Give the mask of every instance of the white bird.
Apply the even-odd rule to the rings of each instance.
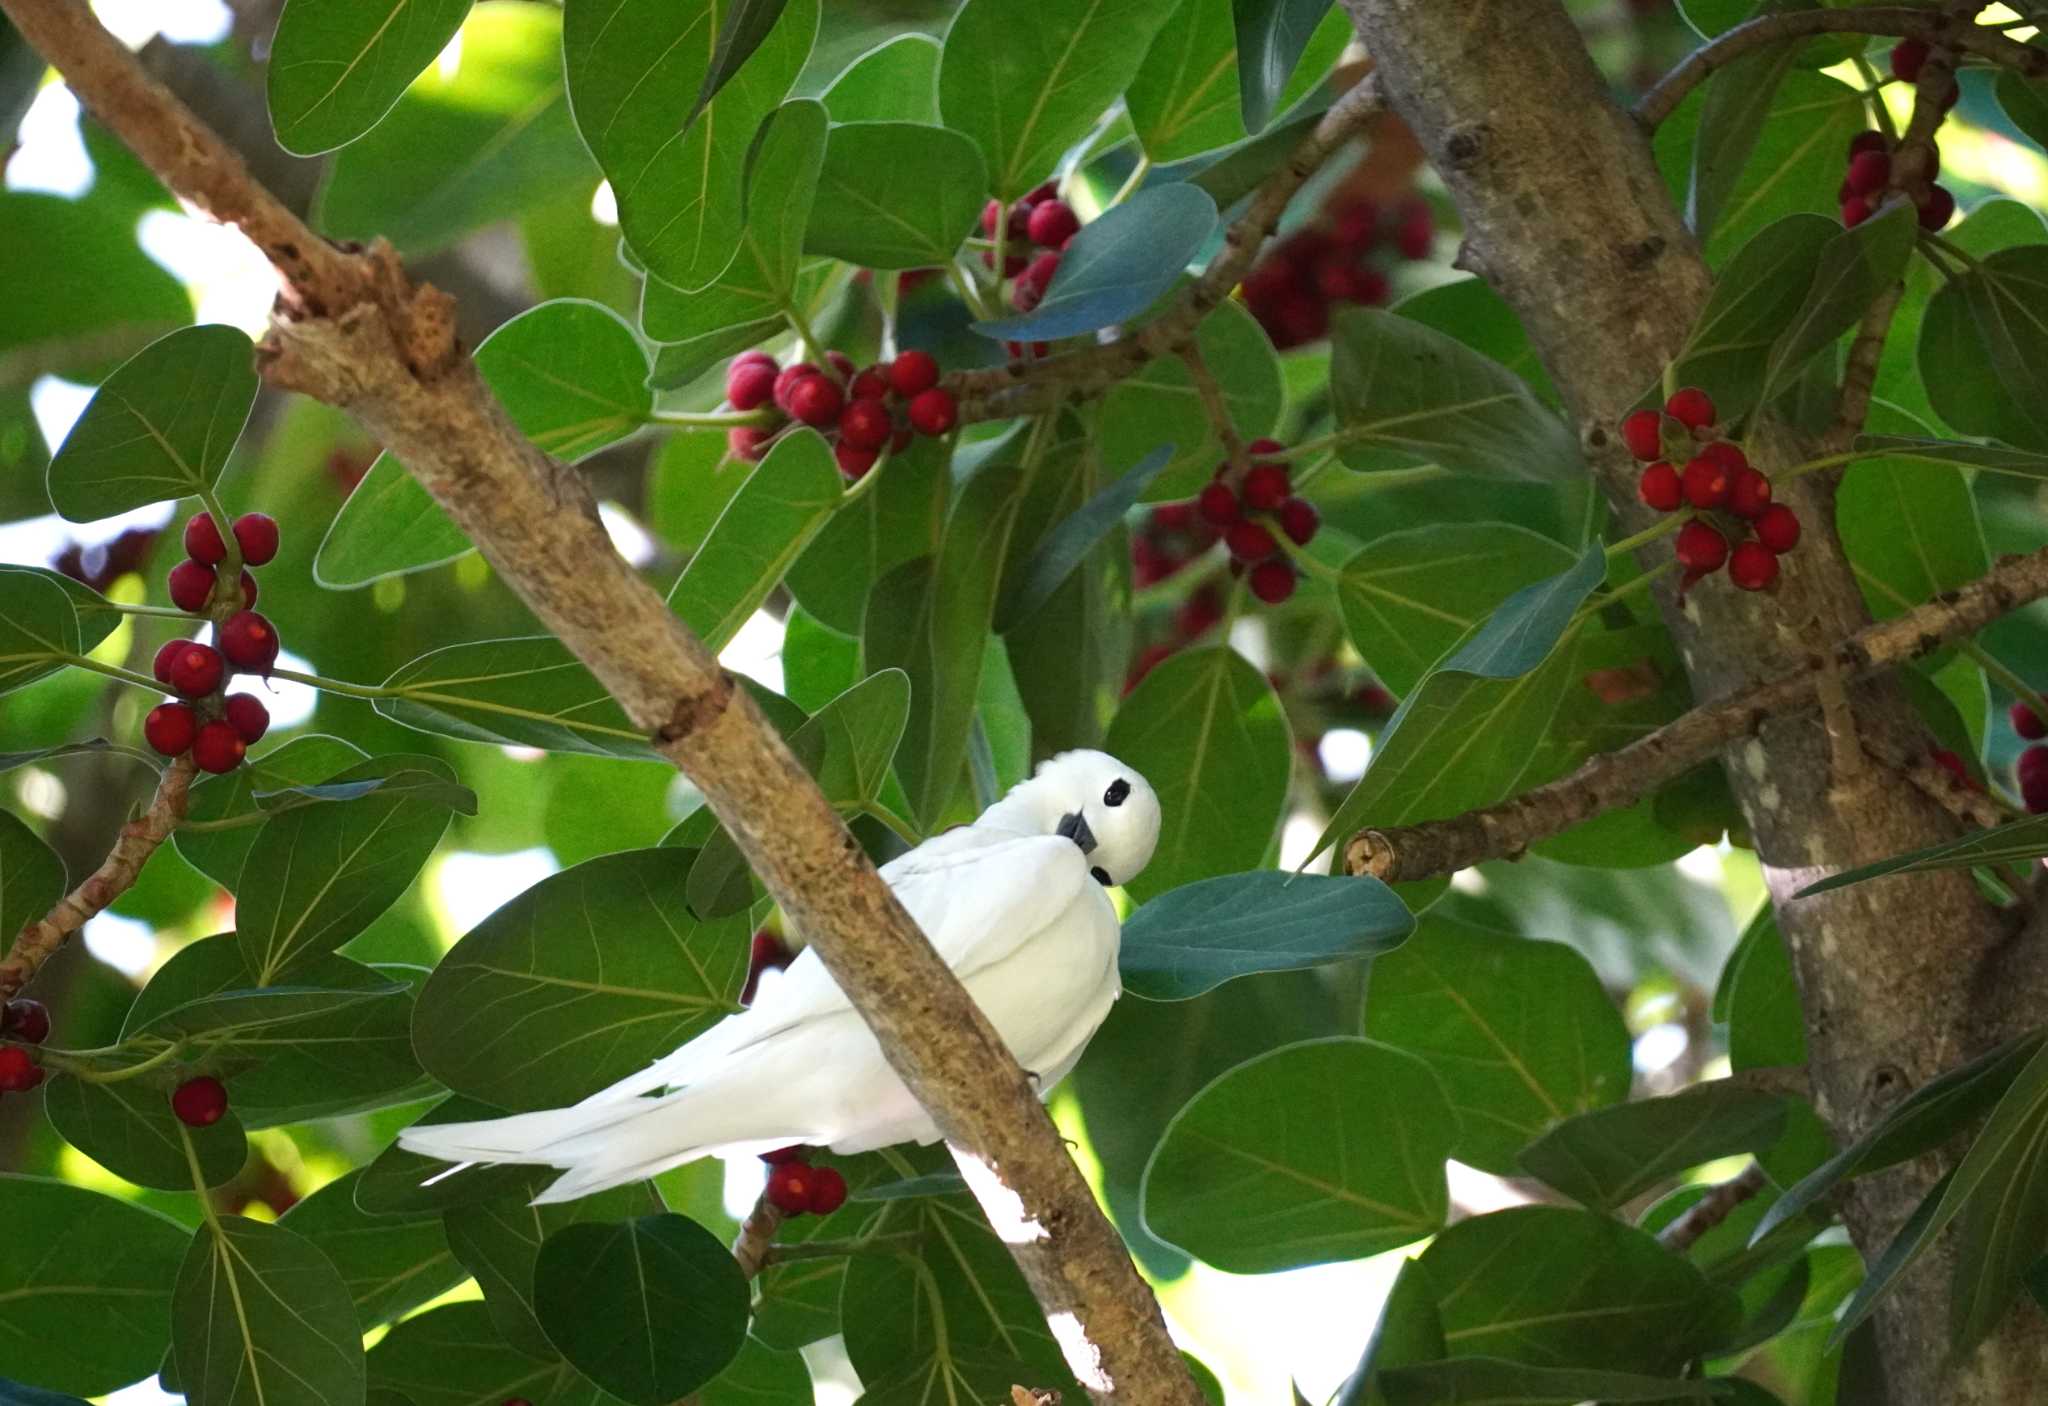
[[[547,1164],[566,1172],[536,1197],[536,1204],[573,1200],[710,1155],[745,1155],[803,1142],[846,1154],[939,1137],[937,1127],[885,1060],[878,1043],[812,948],[807,948],[755,1002],[654,1064],[568,1108],[404,1130],[400,1146],[446,1162]],[[879,872],[1044,1094],[1071,1070],[1119,994],[1120,923],[1105,888],[1132,880],[1152,857],[1161,823],[1158,799],[1144,777],[1101,751],[1075,750],[1053,757],[973,822],[937,835],[883,866]]]

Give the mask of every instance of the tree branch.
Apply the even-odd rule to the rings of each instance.
[[[1623,748],[1594,757],[1571,774],[1500,803],[1448,819],[1383,830],[1365,829],[1350,838],[1345,853],[1346,872],[1398,884],[1449,873],[1490,859],[1519,856],[1532,845],[1602,813],[1631,804],[1757,729],[1763,719],[1809,705],[1831,664],[1849,678],[1862,677],[1926,655],[2024,605],[2048,595],[2048,547],[2026,556],[2005,558],[1983,578],[1891,620],[1871,625],[1799,671],[1694,710]]]
[[[387,245],[360,254],[328,244],[249,178],[245,165],[96,23],[82,0],[0,0],[27,40],[58,68],[79,98],[173,190],[244,231],[276,264],[287,285],[258,362],[268,379],[350,411],[423,485],[553,634],[576,654],[662,752],[695,782],[788,917],[807,937],[875,1035],[889,1063],[931,1113],[1034,1290],[1077,1378],[1099,1399],[1200,1406],[1202,1400],[1126,1247],[1098,1207],[1024,1072],[888,888],[801,764],[712,655],[611,545],[584,480],[521,437],[454,337],[451,299],[412,283]]]
[[[786,1216],[770,1201],[765,1188],[743,1223],[732,1247],[732,1252],[745,1277],[750,1280],[760,1273],[767,1264],[775,1235]]]
[[[1664,1247],[1683,1254],[1705,1235],[1725,1222],[1735,1209],[1761,1192],[1765,1187],[1767,1179],[1761,1164],[1753,1161],[1734,1178],[1716,1185],[1700,1200],[1665,1227],[1656,1237]]]

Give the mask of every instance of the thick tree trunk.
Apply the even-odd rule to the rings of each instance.
[[[1495,0],[1345,0],[1393,106],[1413,127],[1463,212],[1467,261],[1513,305],[1577,421],[1588,456],[1626,528],[1648,523],[1633,491],[1635,467],[1609,428],[1651,388],[1705,302],[1711,279],[1633,120],[1614,103],[1561,6]],[[1804,993],[1816,1104],[1837,1139],[1853,1138],[1912,1088],[2041,1018],[2048,981],[2040,943],[2016,944],[1964,874],[1898,877],[1795,902],[1790,895],[1818,874],[1941,841],[1957,833],[1954,819],[1809,712],[1771,722],[1725,755],[1731,783],[1749,820]],[[1785,489],[1807,530],[1776,593],[1753,596],[1705,583],[1679,608],[1668,589],[1661,598],[1699,699],[1715,699],[1791,668],[1868,621],[1857,585],[1831,529],[1833,483],[1811,474]],[[1996,1337],[1957,1369],[1945,1372],[1949,1256],[1936,1252],[1888,1301],[1878,1320],[1891,1406],[1998,1406],[2027,1399],[2048,1364],[2048,1337],[2038,1314],[2022,1306]],[[1865,1256],[1878,1253],[1940,1171],[1928,1161],[1856,1184],[1841,1211]],[[1878,680],[1848,689],[1857,731],[1880,756],[1924,753],[1926,735],[1894,682]],[[1772,428],[1753,450],[1769,470],[1807,457],[1791,433]]]

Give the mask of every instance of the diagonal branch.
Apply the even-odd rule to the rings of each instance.
[[[1831,666],[1847,678],[1865,676],[1923,657],[2048,593],[2048,547],[2025,556],[2003,558],[1985,577],[1902,615],[1864,629],[1800,671],[1694,710],[1626,747],[1594,757],[1571,774],[1500,803],[1447,819],[1383,830],[1365,829],[1352,836],[1344,851],[1347,873],[1406,883],[1455,871],[1492,859],[1519,856],[1532,845],[1602,813],[1631,804],[1704,761],[1769,718],[1810,705]]]

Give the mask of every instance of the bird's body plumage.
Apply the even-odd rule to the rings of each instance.
[[[753,1004],[647,1068],[567,1108],[405,1130],[401,1145],[448,1162],[549,1164],[565,1171],[537,1200],[568,1201],[708,1155],[752,1153],[800,1142],[852,1153],[906,1141],[933,1142],[938,1129],[884,1059],[878,1043],[816,954],[807,948]],[[1104,884],[1129,879],[1149,858],[1158,826],[1157,802],[1141,777],[1100,752],[1074,752],[1055,757],[972,824],[941,833],[881,868],[882,876],[1019,1060],[1047,1092],[1070,1070],[1121,990],[1117,969],[1119,921]]]

